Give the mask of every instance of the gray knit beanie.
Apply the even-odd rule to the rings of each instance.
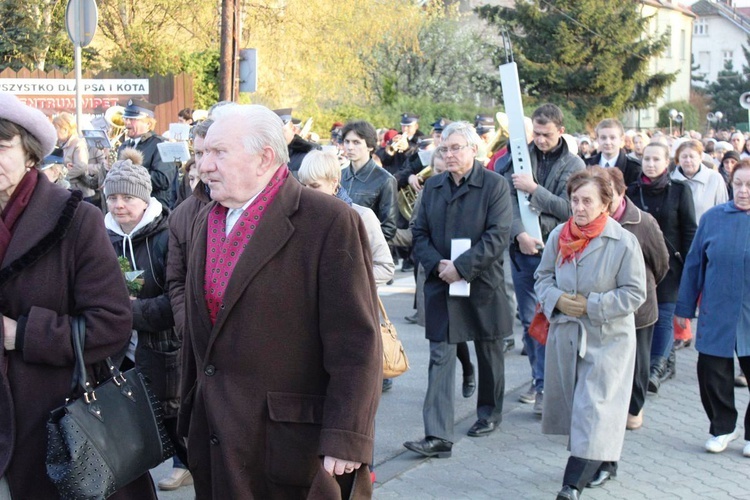
[[[104,181],[104,192],[105,196],[117,194],[125,194],[137,197],[149,203],[152,190],[151,178],[149,172],[142,166],[143,158],[142,154],[134,148],[125,148],[120,155],[120,159],[113,164]]]

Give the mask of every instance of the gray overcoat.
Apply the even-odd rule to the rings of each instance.
[[[636,339],[635,334],[634,312],[646,300],[646,279],[644,259],[637,238],[610,218],[600,236],[592,240],[578,259],[561,265],[558,255],[558,241],[563,225],[558,226],[551,233],[535,276],[536,280],[535,291],[551,324],[546,351],[545,370],[545,394],[542,433],[570,435],[569,448],[573,456],[591,460],[618,461],[622,450],[634,368]],[[563,293],[580,293],[588,297],[587,313],[578,319],[564,315],[554,307]]]

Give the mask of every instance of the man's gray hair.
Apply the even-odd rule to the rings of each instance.
[[[445,142],[452,134],[459,134],[466,139],[469,146],[477,146],[477,148],[482,141],[471,124],[465,121],[457,121],[451,123],[445,127],[441,135],[441,142]]]
[[[289,159],[288,147],[283,132],[283,122],[276,113],[261,105],[236,105],[234,106],[227,106],[225,111],[215,118],[215,122],[228,121],[243,131],[243,144],[247,153],[260,153],[265,147],[269,147],[274,151],[277,165],[288,163]]]

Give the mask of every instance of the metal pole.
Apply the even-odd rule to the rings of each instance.
[[[81,56],[82,50],[80,44],[76,43],[75,46],[75,64],[76,98],[76,122],[77,134],[81,136],[82,110],[82,81]]]

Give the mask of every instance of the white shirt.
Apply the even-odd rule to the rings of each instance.
[[[605,168],[607,168],[615,166],[617,161],[617,156],[609,160],[605,159],[604,155],[602,154],[600,158],[600,165]]]
[[[228,209],[226,217],[226,221],[225,236],[228,236],[230,232],[239,219],[243,213],[258,196],[260,192],[254,196],[240,208]]]

